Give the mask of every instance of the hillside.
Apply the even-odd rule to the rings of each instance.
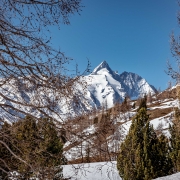
[[[88,115],[82,116],[76,119],[68,121],[67,126],[74,132],[66,136],[68,140],[64,147],[65,152],[66,150],[66,155],[70,163],[79,163],[86,162],[87,151],[88,151],[89,161],[94,162],[116,160],[117,155],[119,150],[119,146],[125,137],[130,127],[132,118],[136,113],[138,106],[138,100],[128,100],[129,107],[126,109],[123,108],[122,104],[117,104],[109,109],[105,109],[94,111]],[[173,88],[152,96],[152,101],[147,104],[150,122],[153,126],[157,134],[163,133],[167,136],[169,136],[168,128],[172,121],[173,117],[173,112],[174,108],[178,106],[178,102],[176,96],[175,88]],[[132,104],[136,104],[135,108]]]
[[[66,156],[69,160],[69,164],[73,164],[73,166],[69,165],[64,167],[64,174],[76,177],[79,180],[86,178],[87,179],[106,179],[121,180],[118,174],[116,167],[116,160],[119,150],[120,144],[124,139],[130,127],[132,118],[136,113],[138,106],[138,100],[129,100],[129,110],[125,111],[121,104],[117,104],[113,107],[109,109],[105,110],[101,110],[97,112],[90,114],[88,118],[84,117],[83,121],[73,121],[77,123],[72,125],[79,126],[76,132],[76,136],[71,136],[71,140],[66,143],[64,147],[66,151]],[[178,102],[176,98],[176,88],[174,87],[158,94],[152,95],[152,101],[147,104],[148,111],[150,122],[153,126],[157,134],[163,133],[167,136],[169,136],[168,128],[172,121],[173,117],[173,113],[174,108],[178,106]],[[159,178],[157,179],[168,180],[174,179],[175,180],[180,179],[180,174],[176,174],[171,176]],[[108,121],[108,116],[104,116],[103,114],[107,114],[111,113],[111,117]],[[103,123],[103,115],[106,120],[107,126]],[[132,107],[133,103],[137,104],[135,108]],[[82,139],[77,139],[80,137],[85,137]]]

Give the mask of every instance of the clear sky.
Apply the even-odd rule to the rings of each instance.
[[[82,10],[81,15],[75,15],[70,18],[71,24],[69,25],[62,25],[60,30],[53,28],[52,31],[53,45],[60,48],[68,57],[72,57],[76,63],[78,63],[80,72],[84,70],[87,64],[87,57],[91,63],[92,70],[104,60],[106,60],[112,70],[117,70],[120,74],[124,71],[136,73],[146,79],[149,83],[162,90],[166,89],[168,82],[172,79],[165,74],[166,67],[166,63],[168,59],[174,62],[170,50],[170,36],[171,32],[178,29],[177,18],[178,9],[180,9],[178,6],[177,0],[82,0],[82,4],[85,6]]]

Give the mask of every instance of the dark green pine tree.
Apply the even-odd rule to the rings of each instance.
[[[170,149],[169,145],[168,140],[163,134],[158,138],[154,130],[152,125],[148,124],[150,123],[148,122],[145,127],[144,132],[144,149],[143,156],[144,166],[147,167],[145,173],[145,177],[144,179],[148,180],[154,178],[168,175],[172,173],[172,162],[170,158]]]
[[[149,180],[158,177],[162,175],[162,169],[165,169],[165,166],[168,161],[168,147],[166,147],[165,141],[161,140],[160,142],[153,128],[148,121],[149,117],[147,114],[146,108],[141,108],[133,120],[128,134],[126,137],[125,141],[121,144],[120,151],[117,162],[117,167],[119,171],[120,176],[125,180]],[[170,168],[165,170],[168,170],[163,174],[169,174]]]
[[[159,140],[158,143],[158,149],[159,157],[158,161],[156,165],[156,170],[157,168],[158,172],[159,177],[169,175],[173,173],[173,163],[170,156],[171,155],[170,152],[170,147],[168,138],[164,135],[163,134],[157,139]]]
[[[39,144],[39,149],[41,152],[37,158],[39,162],[41,170],[40,174],[41,173],[43,176],[40,177],[43,179],[63,180],[62,169],[61,164],[67,164],[67,160],[66,159],[63,155],[63,144],[62,144],[60,136],[58,136],[58,133],[56,125],[54,124],[52,120],[48,118],[45,118],[43,119],[37,123],[39,131],[42,137],[42,139],[40,143]]]
[[[148,180],[159,176],[159,172],[158,172],[157,168],[159,164],[159,160],[158,139],[152,125],[151,126],[149,122],[145,125],[144,129],[143,146],[143,158],[145,170],[146,170],[144,176],[145,174],[144,179]]]
[[[128,134],[126,137],[125,141],[121,144],[120,151],[117,162],[117,167],[119,171],[120,176],[125,180],[135,180],[139,178],[137,177],[141,177],[142,180],[144,172],[143,174],[144,169],[143,167],[144,165],[142,160],[143,150],[143,128],[148,120],[148,116],[145,108],[142,108],[137,114],[133,120]]]
[[[143,95],[145,96],[141,99],[139,107],[137,111],[138,111],[142,108],[148,109],[147,108],[147,95]]]
[[[170,128],[169,128],[171,136],[170,140],[171,148],[171,157],[173,164],[173,171],[175,172],[179,172],[180,170],[180,111],[177,107],[175,110],[175,118],[174,118],[172,126],[170,124]]]
[[[18,121],[11,126],[3,126],[0,132],[3,133],[3,131],[9,131],[9,136],[6,143],[14,154],[21,158],[23,161],[19,160],[4,147],[1,144],[0,149],[0,158],[4,159],[8,159],[8,164],[4,168],[7,172],[8,175],[8,171],[15,171],[19,173],[18,179],[29,179],[31,178],[60,180],[63,179],[62,174],[62,170],[61,165],[66,163],[66,160],[63,155],[63,145],[57,131],[54,123],[49,119],[42,119],[38,121],[30,117],[26,117],[26,118]],[[0,175],[5,179],[5,173],[2,171],[0,171]]]

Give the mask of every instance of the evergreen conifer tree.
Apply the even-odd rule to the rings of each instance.
[[[166,147],[165,140],[163,142],[163,136],[160,142],[154,130],[152,124],[151,126],[148,120],[149,118],[145,106],[139,110],[137,114],[134,118],[128,134],[126,137],[125,141],[121,144],[120,151],[117,162],[117,167],[119,171],[120,176],[125,180],[149,180],[160,176],[165,174],[165,175],[169,174],[172,166],[166,169],[165,165],[168,161],[168,148]],[[162,172],[162,168],[164,171],[165,169],[168,171]]]
[[[42,119],[37,121],[30,117],[26,117],[26,118],[15,123],[11,126],[9,125],[4,125],[1,130],[1,134],[4,131],[9,131],[9,138],[7,142],[12,151],[15,153],[16,157],[12,154],[5,148],[1,144],[0,151],[0,159],[4,159],[8,162],[7,166],[12,170],[17,172],[19,175],[15,178],[22,179],[28,179],[32,178],[45,179],[52,179],[57,180],[62,179],[62,170],[61,165],[66,163],[66,160],[63,155],[63,145],[57,131],[54,123],[49,119]],[[5,180],[5,175],[9,174],[8,173],[4,173],[0,170],[0,174]],[[24,160],[22,161],[17,157],[20,157]],[[9,158],[9,161],[6,159]],[[7,168],[7,172],[9,169]]]
[[[146,109],[144,108],[142,108],[133,120],[128,134],[126,137],[125,141],[121,144],[120,151],[117,162],[117,167],[119,171],[120,176],[125,180],[131,180],[138,179],[138,178],[140,175],[143,179],[143,171],[144,171],[142,158],[143,150],[143,128],[148,120],[148,116],[146,113]]]
[[[173,163],[170,156],[170,150],[169,141],[167,137],[165,135],[161,134],[161,135],[158,140],[159,140],[158,143],[158,149],[159,157],[156,168],[158,171],[158,173],[159,177],[168,175],[173,173]]]
[[[176,172],[180,171],[180,111],[177,107],[175,110],[175,119],[173,121],[173,125],[168,129],[170,129],[171,139],[170,137],[171,149],[171,158],[173,163],[174,171],[175,172]]]
[[[140,104],[138,110],[138,111],[142,108],[148,109],[147,108],[147,95],[143,95],[145,96],[140,100]]]

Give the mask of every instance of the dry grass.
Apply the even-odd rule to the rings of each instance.
[[[164,116],[170,113],[171,111],[172,113],[172,108],[171,107],[169,108],[165,108],[163,109],[157,108],[153,110],[148,110],[148,114],[150,115],[149,118],[150,120]]]

